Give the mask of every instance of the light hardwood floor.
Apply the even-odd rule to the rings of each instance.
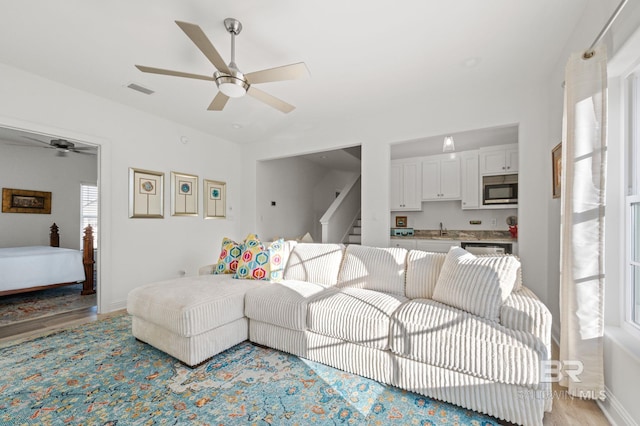
[[[545,415],[543,422],[544,426],[565,426],[569,425],[592,426],[604,426],[610,424],[598,406],[594,401],[573,398],[567,394],[566,389],[554,384],[553,389],[554,399],[552,412]],[[14,325],[8,325],[0,327],[0,344],[12,341],[18,341],[45,334],[57,329],[98,320],[99,319],[123,313],[124,310],[111,313],[97,315],[95,307],[87,309],[53,316]],[[556,360],[558,356],[558,347],[553,343],[553,356]],[[510,423],[501,423],[506,425]]]

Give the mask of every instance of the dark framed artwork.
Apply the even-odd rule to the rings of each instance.
[[[50,192],[26,190],[7,188],[3,188],[2,195],[2,213],[24,213],[47,214],[51,214],[51,207],[52,193]]]
[[[396,216],[395,219],[395,224],[396,228],[403,228],[407,227],[407,216]]]
[[[561,194],[562,163],[562,143],[560,143],[552,149],[552,182],[553,198],[560,198]]]

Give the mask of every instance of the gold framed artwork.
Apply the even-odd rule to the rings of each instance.
[[[562,143],[560,143],[552,149],[552,188],[553,198],[560,198],[561,194],[562,163]]]
[[[204,216],[205,219],[216,218],[222,219],[226,217],[226,183],[224,182],[204,179],[203,184],[203,194]]]
[[[51,214],[52,192],[26,190],[7,188],[3,188],[2,193],[2,213],[24,213],[47,214]]]
[[[403,228],[407,227],[407,216],[395,216],[395,227],[398,228]]]
[[[129,168],[129,218],[164,218],[164,173],[153,171],[134,168]]]
[[[198,177],[199,176],[175,172],[171,172],[171,214],[174,216],[198,216]]]

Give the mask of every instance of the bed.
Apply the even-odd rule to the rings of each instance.
[[[93,231],[90,225],[85,228],[83,239],[83,250],[78,250],[59,248],[59,231],[55,222],[50,228],[50,246],[39,246],[0,248],[0,296],[15,294],[74,284],[83,283],[82,295],[95,294],[93,269],[94,265]]]

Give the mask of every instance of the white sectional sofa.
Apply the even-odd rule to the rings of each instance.
[[[541,425],[544,412],[551,410],[550,384],[542,380],[541,363],[550,358],[551,314],[529,289],[523,286],[515,258],[477,258],[458,248],[446,254],[396,248],[376,248],[353,245],[292,243],[281,282],[238,280],[222,275],[210,275],[211,267],[204,268],[205,275],[151,284],[133,290],[128,297],[128,309],[133,318],[133,335],[192,366],[246,339],[376,380],[523,425]],[[488,281],[494,284],[493,291],[482,288]]]

